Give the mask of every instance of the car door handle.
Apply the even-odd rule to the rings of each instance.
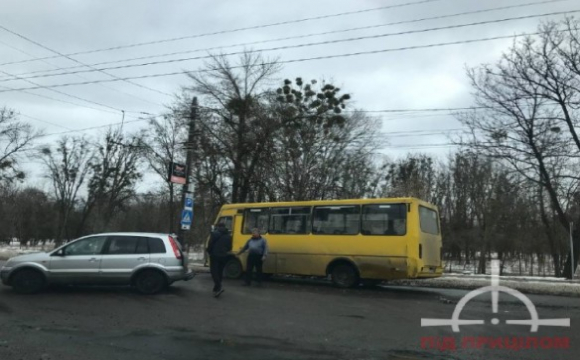
[[[140,257],[136,259],[139,261],[144,261],[147,259],[144,257]]]
[[[95,258],[91,258],[90,260],[89,258],[89,262],[95,262],[99,259]]]

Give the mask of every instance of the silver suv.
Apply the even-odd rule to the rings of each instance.
[[[48,253],[36,253],[13,257],[6,262],[0,271],[0,277],[5,285],[12,286],[15,291],[22,293],[36,293],[49,284],[117,285],[133,285],[140,293],[151,294],[157,293],[175,281],[192,279],[194,274],[188,267],[186,259],[179,244],[172,236],[165,234],[141,233],[109,233],[87,236],[70,242]]]

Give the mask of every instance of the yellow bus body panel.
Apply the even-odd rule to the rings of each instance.
[[[267,203],[229,204],[222,207],[217,219],[227,216],[233,218],[232,233],[234,254],[244,246],[250,235],[242,233],[245,210],[253,208],[336,206],[345,205],[407,204],[408,208],[406,224],[406,234],[397,236],[375,235],[363,235],[297,234],[263,234],[268,243],[270,253],[264,265],[264,273],[321,276],[327,276],[329,265],[335,260],[346,260],[355,265],[362,279],[371,279],[386,280],[412,278],[427,278],[441,276],[443,271],[441,256],[442,239],[440,235],[424,233],[420,227],[419,206],[438,211],[435,206],[414,198],[385,198],[379,199],[312,201]],[[246,256],[242,255],[239,259],[245,268]]]

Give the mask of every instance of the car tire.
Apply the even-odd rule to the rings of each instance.
[[[22,269],[13,274],[10,280],[10,283],[13,288],[15,292],[22,294],[32,294],[37,293],[44,289],[46,285],[46,279],[44,275],[40,271],[33,269]]]
[[[234,258],[231,258],[226,264],[224,270],[224,274],[227,279],[238,279],[242,277],[243,273],[243,269],[241,264],[239,260]]]
[[[359,282],[359,278],[357,270],[352,265],[344,263],[340,263],[333,267],[331,273],[332,281],[334,285],[340,288],[350,288],[356,286]]]
[[[158,293],[163,290],[167,286],[167,282],[165,277],[160,271],[152,270],[144,270],[137,275],[134,282],[135,287],[139,292],[143,294],[150,295]]]

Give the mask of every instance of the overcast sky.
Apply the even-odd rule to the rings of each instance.
[[[32,72],[57,69],[53,73],[71,72],[61,69],[80,65],[69,58],[61,58],[24,62],[19,61],[56,55],[40,45],[65,54],[182,37],[415,2],[416,4],[346,15],[148,45],[70,56],[81,63],[92,64],[183,51],[188,51],[404,21],[507,6],[534,3],[542,0],[432,0],[308,0],[281,1],[251,0],[171,0],[1,0],[0,25],[37,43],[35,44],[0,28],[0,90],[110,79],[105,73],[93,72],[27,79],[35,84],[9,76],[27,77],[46,73],[24,74]],[[472,104],[465,68],[495,62],[514,40],[500,40],[291,63],[285,64],[279,78],[331,79],[346,92],[350,93],[355,106],[367,110],[443,108],[466,107]],[[49,134],[120,122],[122,109],[127,113],[126,121],[134,120],[140,112],[158,114],[172,101],[172,94],[188,83],[185,74],[130,80],[136,84],[118,81],[53,88],[57,93],[45,88],[31,90],[0,92],[0,106],[7,106],[21,113],[23,119]],[[265,52],[266,56],[287,60],[434,44],[534,32],[541,19],[559,19],[563,14],[546,17],[443,30]],[[448,130],[460,128],[460,124],[449,114],[426,113],[379,114],[385,139],[382,152],[392,157],[399,157],[410,151],[429,153],[443,158],[452,148],[427,146],[449,143]],[[252,45],[254,50],[407,31],[579,9],[577,1],[569,0],[432,20]],[[127,77],[195,70],[203,65],[202,59],[155,65],[107,70],[116,77]],[[208,50],[186,54],[100,65],[96,68],[207,55]],[[144,126],[144,121],[126,124],[127,132]],[[212,52],[237,52],[245,47],[235,46]],[[396,137],[388,132],[423,131]],[[54,142],[58,135],[43,138],[48,143]],[[34,160],[28,160],[27,169],[34,168]],[[38,180],[39,172],[35,171],[30,181]],[[95,136],[100,130],[84,131]]]

